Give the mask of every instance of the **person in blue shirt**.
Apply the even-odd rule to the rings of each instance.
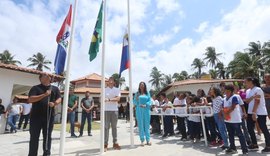
[[[146,145],[151,145],[150,138],[150,114],[151,102],[151,98],[150,94],[147,90],[147,88],[145,82],[140,82],[138,90],[134,97],[134,104],[136,107],[136,118],[138,123],[140,140],[141,140],[141,146],[144,146],[144,142],[146,139]]]

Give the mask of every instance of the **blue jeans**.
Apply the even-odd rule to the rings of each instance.
[[[218,127],[219,132],[224,143],[224,146],[228,147],[229,146],[228,143],[227,137],[228,138],[225,124],[224,119],[225,118],[219,118],[219,116],[217,112],[215,115],[214,113],[214,118],[216,123]]]
[[[227,123],[226,121],[226,126],[228,131],[230,144],[230,148],[236,150],[235,141],[235,133],[238,137],[240,142],[241,148],[243,153],[248,152],[248,151],[245,138],[243,133],[241,129],[241,123]]]
[[[90,112],[91,113],[87,113],[83,111],[82,114],[81,122],[80,135],[83,135],[83,131],[86,119],[87,119],[88,127],[88,134],[91,133],[91,127],[92,117],[92,113]]]
[[[69,120],[70,124],[70,128],[71,136],[74,136],[75,135],[74,131],[75,117],[75,111],[71,111],[73,112],[69,112],[68,115]]]
[[[19,117],[18,113],[17,115],[9,115],[8,118],[8,123],[10,127],[11,127],[10,132],[16,131],[16,123]]]

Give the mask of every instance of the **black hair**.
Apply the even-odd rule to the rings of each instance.
[[[232,92],[233,94],[234,90],[234,86],[232,85],[226,85],[225,88],[225,90],[228,90]]]
[[[147,89],[146,83],[144,82],[140,82],[139,85],[138,89],[138,93],[143,94],[140,89],[140,84],[144,84],[144,91],[143,89],[144,94],[148,94]]]
[[[260,83],[258,78],[255,78],[250,77],[246,78],[246,80],[252,82],[253,85],[257,87],[260,87]]]
[[[201,95],[199,96],[204,97],[206,96],[206,95],[204,90],[202,89],[198,89],[197,92],[200,90],[201,91]]]
[[[223,96],[220,89],[216,87],[212,87],[211,89],[213,89],[215,96],[216,97],[220,96],[223,97]]]
[[[159,95],[162,96],[166,98],[166,94],[167,93],[163,92]]]
[[[202,99],[198,96],[194,96],[193,98],[193,102],[200,102],[201,100]]]

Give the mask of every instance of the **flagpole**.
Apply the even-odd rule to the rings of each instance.
[[[102,55],[102,66],[101,73],[102,77],[101,84],[101,109],[100,118],[101,122],[100,129],[100,154],[103,154],[104,152],[104,136],[105,118],[104,110],[105,96],[105,50],[106,30],[106,0],[103,0],[103,7],[104,15],[102,21],[103,19],[103,32]]]
[[[70,82],[69,78],[70,74],[70,61],[72,49],[73,36],[74,32],[75,22],[76,12],[77,4],[77,0],[75,0],[74,9],[74,13],[73,11],[72,17],[71,30],[70,43],[68,46],[67,64],[65,83],[64,96],[64,100],[62,112],[61,130],[60,137],[60,147],[59,154],[60,156],[64,156],[65,138],[66,134],[66,130],[67,112],[68,98]]]
[[[133,117],[133,101],[132,84],[132,59],[131,54],[132,56],[131,49],[131,42],[130,25],[130,4],[129,0],[127,0],[128,16],[128,50],[130,59],[129,76],[129,92],[130,108],[130,139],[131,147],[134,147],[134,135],[133,120],[134,120]]]

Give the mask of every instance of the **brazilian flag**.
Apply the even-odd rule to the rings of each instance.
[[[102,40],[102,25],[103,9],[103,3],[102,1],[100,8],[96,23],[92,38],[89,50],[89,55],[90,55],[89,57],[90,61],[94,60],[96,58],[97,54],[99,51],[99,46]]]

